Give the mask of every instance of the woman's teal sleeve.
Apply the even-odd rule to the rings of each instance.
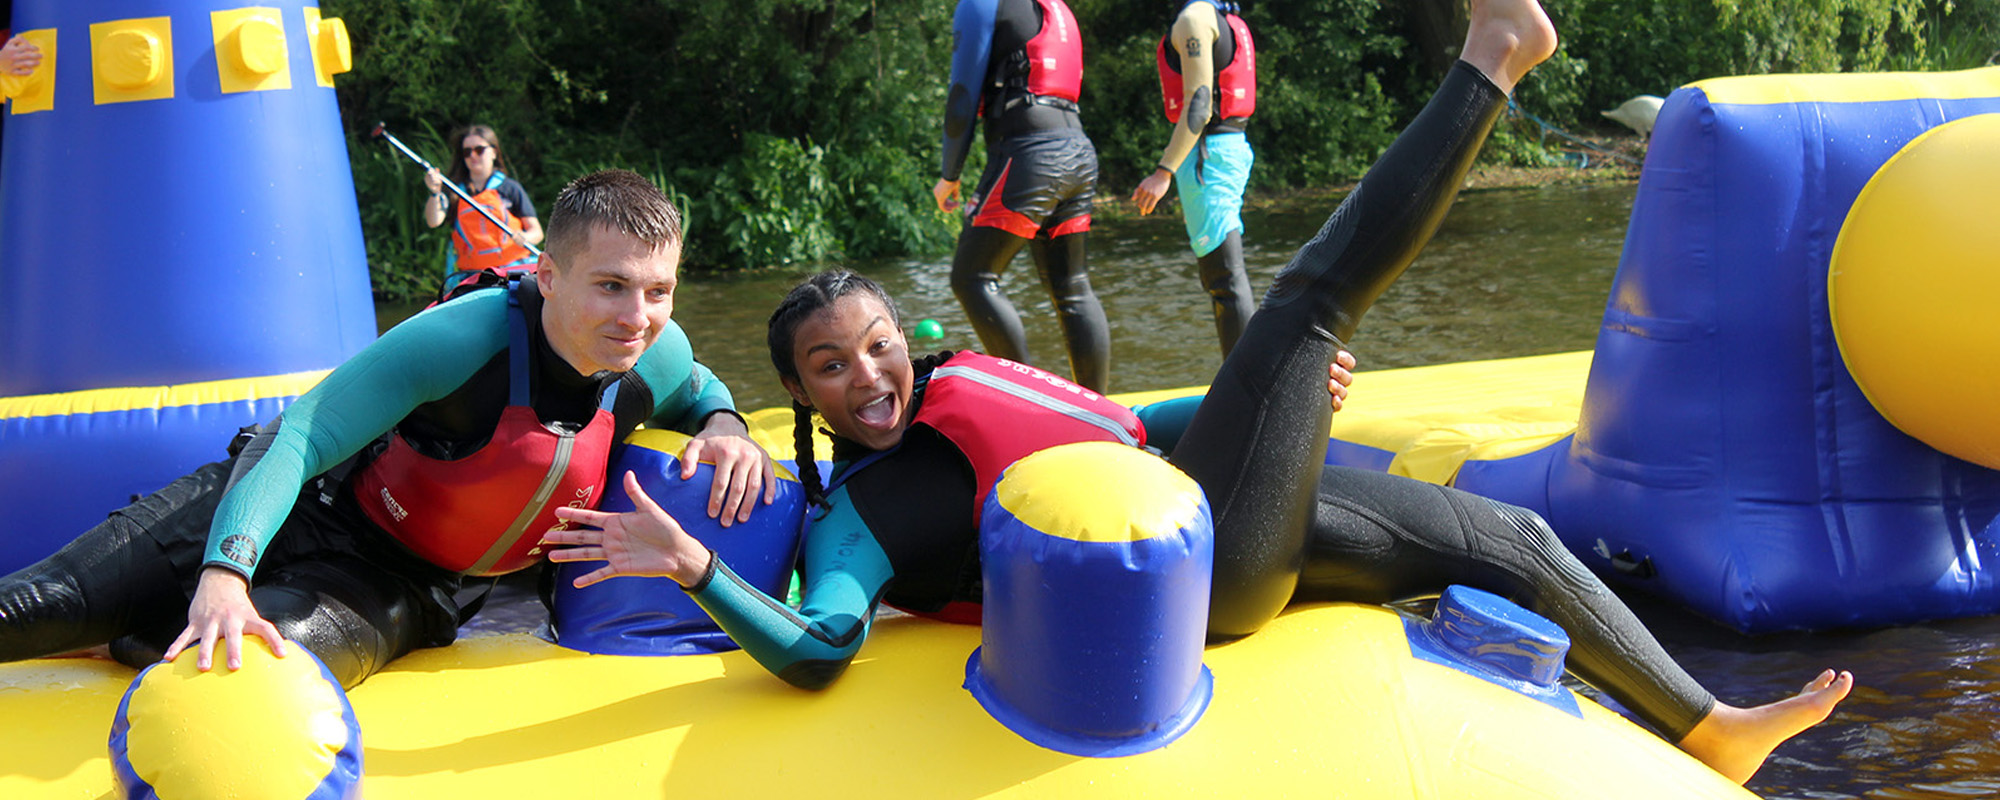
[[[805,689],[821,689],[831,684],[846,668],[865,639],[877,604],[893,572],[886,554],[855,511],[844,486],[829,497],[831,509],[809,522],[804,544],[804,590],[801,607],[795,610],[749,586],[718,560],[712,578],[691,595],[739,645],[769,671],[789,683]]]
[[[1171,453],[1205,395],[1192,395],[1138,406],[1131,409],[1141,422],[1146,433],[1146,444],[1164,453]]]
[[[284,411],[269,449],[223,496],[210,528],[203,564],[224,566],[250,578],[277,529],[291,511],[305,481],[347,459],[392,428],[419,405],[444,397],[459,387],[507,345],[506,294],[502,291],[480,291],[432,308],[396,326],[332,372]]]

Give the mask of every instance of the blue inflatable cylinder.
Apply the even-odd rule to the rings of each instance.
[[[1038,452],[1009,467],[988,499],[982,515],[980,547],[984,584],[982,645],[967,662],[967,687],[995,719],[1032,743],[1074,755],[1113,757],[1149,751],[1169,743],[1195,725],[1212,694],[1212,676],[1202,664],[1213,560],[1212,519],[1198,484],[1161,459],[1129,446],[1084,442]]]
[[[13,5],[13,30],[47,37],[55,50],[35,77],[46,96],[11,98],[0,166],[0,245],[6,252],[8,289],[0,294],[0,396],[46,394],[118,386],[167,385],[333,368],[374,339],[376,331],[365,252],[345,140],[328,71],[347,58],[343,26],[320,20],[316,2],[272,0],[253,7],[195,0],[20,0]]]
[[[1408,619],[1404,622],[1414,658],[1441,664],[1512,690],[1582,718],[1574,696],[1560,684],[1570,640],[1568,634],[1558,625],[1495,594],[1455,584],[1442,593],[1430,620]]]
[[[636,507],[624,488],[623,473],[635,472],[643,490],[688,532],[708,547],[741,578],[771,597],[784,597],[796,561],[806,503],[802,485],[780,465],[776,502],[766,507],[759,496],[750,521],[723,527],[705,513],[715,472],[713,465],[701,462],[692,478],[682,481],[680,455],[690,437],[673,431],[639,430],[614,455],[606,477],[610,484],[600,510],[623,513]],[[677,655],[715,653],[739,648],[680,586],[668,578],[620,578],[577,589],[573,580],[601,567],[603,562],[566,562],[557,565],[551,623],[559,645],[592,653],[622,655]]]

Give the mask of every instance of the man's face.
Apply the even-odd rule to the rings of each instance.
[[[536,279],[545,301],[542,320],[545,336],[556,353],[585,376],[602,371],[629,372],[670,319],[681,249],[679,242],[657,251],[626,233],[596,226],[590,230],[582,251],[559,259],[545,253]]]

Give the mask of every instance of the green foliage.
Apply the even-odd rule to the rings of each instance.
[[[349,137],[348,145],[357,195],[363,199],[359,210],[375,294],[392,301],[408,301],[433,295],[440,284],[449,243],[445,231],[428,229],[423,218],[423,206],[429,196],[422,183],[423,169],[382,142],[369,139],[365,134]],[[432,159],[446,151],[442,133],[426,128],[413,131],[390,131],[407,145]]]
[[[1252,187],[1291,187],[1323,184],[1357,176],[1390,141],[1402,111],[1384,82],[1400,85],[1407,69],[1395,61],[1406,42],[1393,32],[1397,19],[1373,0],[1262,0],[1245,4],[1243,15],[1256,36],[1259,77],[1258,108],[1249,133],[1259,155]],[[1072,4],[1085,34],[1086,67],[1083,99],[1086,127],[1099,151],[1101,199],[1120,196],[1153,169],[1171,132],[1163,114],[1155,52],[1178,4],[1153,4],[1114,0],[1080,0]]]
[[[1960,43],[1979,36],[1970,32],[1985,26],[1985,41],[1992,42],[1994,2],[1959,3],[1952,0],[1622,0],[1550,0],[1548,9],[1565,37],[1564,52],[1587,65],[1576,87],[1582,105],[1563,118],[1587,116],[1591,108],[1609,108],[1637,93],[1666,94],[1680,85],[1705,78],[1748,74],[1962,68],[1977,65],[1934,50],[1931,43],[1941,30]],[[1540,68],[1530,82],[1544,80]]]
[[[838,257],[841,239],[831,230],[826,209],[832,202],[832,185],[826,175],[824,149],[762,134],[750,134],[743,154],[714,176],[706,192],[695,202],[694,217],[722,227],[722,234],[751,265],[786,265]]]
[[[376,289],[386,296],[422,295],[437,282],[449,239],[421,222],[421,173],[382,144],[359,136],[379,120],[429,156],[450,153],[439,132],[477,121],[499,129],[511,174],[545,207],[565,182],[593,168],[634,168],[674,194],[688,215],[688,269],[754,268],[842,258],[945,252],[957,236],[957,219],[936,211],[929,190],[935,180],[954,2],[938,0],[327,0],[326,14],[344,18],[354,40],[357,67],[338,83]],[[1521,107],[1566,129],[1603,124],[1596,112],[1638,93],[1661,94],[1702,77],[1770,72],[1965,68],[1983,63],[2000,43],[2000,0],[1543,0],[1563,37],[1563,48],[1516,90]],[[1259,48],[1259,109],[1249,133],[1259,155],[1251,189],[1319,186],[1357,178],[1429,96],[1464,32],[1465,0],[1243,0]],[[1069,0],[1085,36],[1084,119],[1100,157],[1100,200],[1121,198],[1156,161],[1169,133],[1161,111],[1153,51],[1180,0]],[[1546,158],[1534,127],[1502,126],[1485,157],[1521,165]],[[984,157],[976,149],[965,172],[976,177]]]

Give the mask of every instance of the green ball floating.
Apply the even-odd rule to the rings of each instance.
[[[942,325],[935,319],[926,318],[917,323],[914,330],[914,337],[920,339],[932,338],[941,339],[944,333]]]

